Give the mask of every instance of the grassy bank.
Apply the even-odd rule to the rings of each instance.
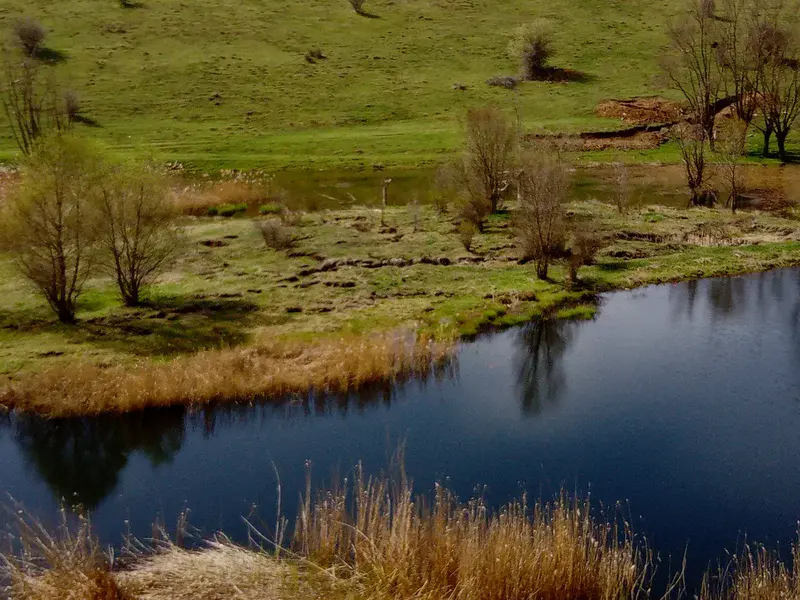
[[[663,598],[710,600],[796,600],[800,595],[797,571],[800,545],[794,545],[790,563],[759,546],[746,546],[721,572],[708,572],[698,590],[686,591],[680,573],[666,580],[668,589],[653,589],[657,560],[645,539],[634,535],[629,526],[612,513],[599,518],[589,502],[562,495],[553,501],[529,504],[525,496],[494,511],[478,497],[464,503],[439,484],[430,498],[416,496],[406,476],[368,478],[356,467],[353,480],[334,489],[314,491],[309,484],[300,505],[293,533],[287,534],[287,521],[279,519],[272,539],[250,526],[250,547],[237,546],[222,534],[190,551],[170,542],[157,527],[154,541],[129,540],[119,562],[102,551],[86,518],[53,534],[21,512],[14,511],[17,527],[16,546],[0,556],[0,573],[10,584],[8,591],[15,600],[217,600],[225,597],[246,600],[298,600],[308,598],[372,600],[453,598],[459,600],[609,600]]]
[[[506,327],[541,315],[591,316],[596,292],[692,278],[749,272],[800,263],[800,225],[791,211],[783,216],[762,212],[731,213],[716,209],[635,208],[621,214],[614,208],[594,201],[569,204],[570,218],[593,221],[606,241],[594,265],[580,269],[581,285],[569,286],[563,265],[553,267],[550,281],[536,280],[532,266],[518,263],[510,213],[495,214],[468,253],[460,243],[450,216],[438,214],[431,205],[386,209],[383,226],[379,209],[355,208],[304,214],[292,228],[296,243],[282,252],[267,248],[256,225],[261,217],[184,217],[185,248],[152,292],[147,307],[122,309],[111,279],[90,280],[80,304],[78,326],[57,325],[44,303],[15,272],[10,257],[0,255],[0,404],[56,416],[130,410],[150,405],[253,399],[264,394],[302,393],[310,389],[342,392],[380,381],[390,381],[408,374],[423,374],[442,365],[452,341],[490,327]]]
[[[441,162],[459,143],[458,122],[467,108],[494,102],[519,115],[526,129],[537,132],[572,132],[621,128],[620,120],[598,117],[593,110],[602,100],[665,93],[657,64],[666,42],[666,25],[681,9],[683,0],[611,2],[596,0],[564,0],[554,3],[517,0],[454,2],[367,0],[366,11],[378,19],[356,14],[346,0],[284,3],[273,0],[197,0],[189,6],[180,0],[135,3],[125,9],[116,1],[76,0],[67,4],[38,0],[7,0],[0,9],[0,29],[7,31],[19,15],[35,16],[49,31],[46,45],[58,59],[57,74],[79,94],[91,132],[116,150],[179,162],[209,172],[220,168],[355,167],[377,163],[411,166]],[[553,65],[584,73],[583,81],[567,83],[527,82],[514,91],[488,86],[485,81],[495,75],[516,74],[516,60],[506,54],[509,37],[518,25],[541,17],[552,21],[556,51]],[[0,130],[0,150],[5,158],[13,158],[14,146],[6,129]],[[304,55],[317,48],[327,57],[310,64]],[[674,150],[655,155],[677,158]]]

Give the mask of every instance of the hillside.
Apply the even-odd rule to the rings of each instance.
[[[131,149],[202,166],[327,166],[382,162],[407,166],[434,160],[457,143],[457,120],[465,107],[494,102],[518,111],[528,128],[567,132],[619,125],[617,121],[595,118],[593,109],[602,99],[656,93],[657,55],[665,43],[664,24],[679,6],[679,0],[655,3],[645,0],[367,0],[366,9],[373,17],[357,15],[346,0],[308,0],[288,3],[271,0],[149,0],[134,8],[123,8],[117,0],[1,0],[0,26],[7,30],[15,18],[23,14],[37,17],[49,30],[47,46],[65,55],[58,69],[64,85],[79,92],[87,115],[97,122],[96,134],[119,149]],[[558,51],[554,64],[586,73],[587,83],[525,83],[517,92],[486,86],[487,77],[516,72],[516,64],[507,54],[508,37],[517,25],[538,17],[552,19]],[[318,47],[327,58],[312,64],[305,60],[305,52]],[[0,149],[8,155],[14,145],[4,131]]]

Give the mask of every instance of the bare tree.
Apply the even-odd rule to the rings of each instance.
[[[508,190],[509,183],[518,148],[518,131],[499,108],[489,106],[468,111],[466,118],[464,152],[448,169],[441,172],[442,177],[450,177],[450,186],[455,192],[456,205],[460,218],[473,224],[478,231],[482,231],[486,218],[499,207]]]
[[[41,48],[46,37],[47,32],[43,25],[33,17],[21,17],[14,22],[13,29],[13,35],[16,43],[22,52],[28,57],[35,57]]]
[[[703,204],[704,193],[706,188],[705,184],[706,174],[705,133],[699,124],[686,123],[676,128],[675,140],[678,144],[686,174],[687,183],[690,193],[690,205]]]
[[[672,52],[663,60],[663,68],[672,87],[683,95],[693,121],[700,125],[704,140],[708,140],[713,147],[714,125],[718,103],[724,95],[723,77],[719,60],[720,33],[717,27],[718,22],[714,15],[709,13],[707,2],[703,0],[688,0],[689,5],[684,19],[672,25],[669,31]]]
[[[535,264],[537,277],[546,280],[550,263],[564,248],[565,238],[564,207],[570,188],[567,168],[556,154],[539,149],[527,153],[523,158],[517,181],[519,207],[515,222],[517,242],[524,260],[532,260]]]
[[[174,221],[174,211],[168,195],[168,191],[161,178],[151,170],[144,168],[133,168],[120,165],[112,165],[105,170],[98,204],[102,220],[101,235],[105,265],[114,275],[123,302],[128,306],[140,306],[145,288],[151,285],[177,251],[179,243],[179,237]]]
[[[572,285],[578,283],[578,271],[581,266],[588,265],[593,263],[598,252],[603,246],[603,238],[599,233],[591,224],[585,223],[578,223],[571,227],[572,231],[570,252],[568,264],[569,268],[569,278]]]
[[[740,160],[745,151],[747,126],[742,120],[728,120],[718,128],[718,142],[716,148],[721,172],[728,187],[729,194],[727,204],[735,214],[737,208],[737,204],[741,189],[741,175]]]
[[[718,20],[719,42],[717,54],[718,61],[722,67],[728,96],[732,99],[737,118],[748,128],[753,121],[759,106],[760,76],[762,72],[759,68],[762,45],[757,33],[759,22],[761,18],[763,4],[761,0],[723,0],[722,5],[723,18]]]
[[[782,161],[787,161],[785,142],[800,112],[800,46],[797,33],[796,11],[793,4],[790,8],[780,0],[776,0],[765,13],[754,35],[759,41],[759,65],[763,127],[765,139],[765,156],[769,150],[769,135],[774,131],[778,146],[779,156]]]
[[[92,203],[98,192],[97,177],[99,170],[97,157],[83,142],[64,136],[57,136],[43,141],[25,164],[22,181],[18,193],[9,199],[5,211],[4,242],[12,253],[19,271],[34,284],[63,323],[74,323],[77,300],[87,279],[96,263],[98,228]]]
[[[45,67],[34,57],[24,55],[9,49],[4,49],[0,75],[0,98],[14,138],[21,151],[27,156],[31,153],[38,138],[51,131],[63,131],[70,125],[65,113],[62,96],[58,93],[58,87],[52,74],[44,74]]]
[[[552,36],[552,29],[547,21],[541,19],[522,25],[515,31],[509,46],[509,54],[520,61],[521,76],[525,79],[531,81],[544,77],[547,73],[547,63],[554,54]]]

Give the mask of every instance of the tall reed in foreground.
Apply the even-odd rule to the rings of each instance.
[[[800,600],[800,538],[792,547],[790,564],[781,560],[777,554],[760,545],[748,545],[737,555],[733,558],[728,566],[717,573],[706,573],[697,600]]]
[[[447,488],[437,486],[431,502],[415,497],[408,479],[365,478],[359,468],[351,487],[313,494],[309,485],[299,513],[294,543],[299,554],[324,567],[334,568],[339,576],[350,577],[365,598],[394,598],[471,600],[560,599],[604,600],[649,597],[652,572],[651,553],[638,544],[626,526],[599,523],[591,516],[589,501],[573,500],[563,494],[553,502],[529,505],[525,497],[494,512],[479,498],[462,504]]]
[[[248,346],[205,351],[163,363],[147,360],[137,363],[106,368],[90,363],[58,367],[21,377],[0,388],[0,405],[55,417],[141,410],[148,407],[233,401],[251,401],[263,396],[279,397],[287,394],[328,393],[349,393],[373,384],[440,373],[451,365],[453,346],[424,336],[393,332],[382,335],[345,337],[313,343],[270,341],[257,342]]]
[[[53,534],[39,522],[21,511],[12,513],[17,535],[11,543],[16,545],[15,550],[0,554],[0,581],[6,580],[10,585],[11,598],[22,600],[134,600],[134,596],[125,593],[110,572],[111,558],[103,553],[92,533],[89,519],[79,518],[75,526],[70,526],[65,511],[61,513],[62,520],[60,526]]]

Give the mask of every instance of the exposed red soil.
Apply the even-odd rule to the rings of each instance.
[[[658,97],[640,97],[625,100],[613,99],[602,102],[594,110],[596,116],[604,118],[616,118],[633,125],[650,125],[674,123],[683,119],[684,115],[682,107],[679,103]]]

